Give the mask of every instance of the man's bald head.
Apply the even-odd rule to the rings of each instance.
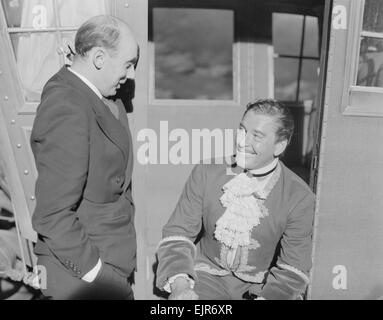
[[[117,52],[122,37],[127,37],[131,39],[133,43],[135,42],[133,34],[127,24],[123,21],[115,17],[108,15],[100,15],[92,18],[87,21],[81,26],[77,32],[75,40],[75,45],[76,53],[80,56],[85,57],[90,50],[96,47],[103,47],[113,53]]]
[[[75,45],[77,53],[72,64],[72,69],[85,77],[96,86],[104,97],[114,96],[119,88],[123,84],[129,79],[134,80],[135,76],[135,70],[139,57],[139,48],[131,30],[125,22],[115,17],[107,15],[103,15],[94,17],[85,22],[79,29],[76,35]]]

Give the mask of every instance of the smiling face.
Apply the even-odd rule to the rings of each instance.
[[[271,116],[251,111],[246,113],[240,125],[237,138],[237,152],[236,161],[239,166],[245,169],[251,170],[263,168],[271,163],[285,151],[287,144],[287,140],[279,142],[278,141],[276,133],[278,128],[277,120]]]
[[[99,90],[104,97],[114,96],[121,85],[125,83],[129,79],[135,80],[135,68],[137,64],[139,51],[137,43],[130,32],[122,30],[120,42],[117,48],[116,52],[103,48],[99,48],[94,57],[94,64],[99,71],[98,73],[99,79]]]

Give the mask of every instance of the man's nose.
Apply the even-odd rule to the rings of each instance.
[[[130,79],[133,80],[135,79],[136,71],[135,73],[135,69],[132,65],[130,68],[128,68],[126,75],[126,79]]]
[[[238,130],[237,135],[237,142],[239,147],[244,148],[247,144],[247,137],[248,137],[247,133],[243,130]]]
[[[250,144],[251,142],[251,135],[244,130],[238,130],[237,141],[239,147],[244,148]]]

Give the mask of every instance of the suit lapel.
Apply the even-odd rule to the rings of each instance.
[[[60,70],[59,75],[65,80],[73,87],[78,90],[82,92],[88,97],[90,98],[92,107],[96,115],[96,120],[104,134],[123,152],[126,161],[128,159],[129,145],[129,140],[130,138],[121,123],[114,116],[107,105],[96,95],[94,91],[87,86],[83,81],[70,71],[65,66]]]
[[[96,120],[104,133],[116,146],[120,148],[124,155],[126,160],[128,159],[128,153],[130,137],[128,135],[125,129],[119,121],[115,117],[109,109],[107,105],[103,103],[100,99],[93,104],[94,109],[96,112]]]

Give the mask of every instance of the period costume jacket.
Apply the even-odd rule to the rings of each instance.
[[[38,234],[38,241],[34,250],[37,256],[51,255],[74,277],[81,278],[96,266],[99,260],[112,266],[120,275],[128,277],[136,267],[136,236],[134,226],[134,207],[131,194],[131,186],[133,159],[131,137],[126,113],[121,105],[119,119],[117,119],[99,97],[77,76],[64,67],[50,79],[43,90],[41,102],[38,109],[31,137],[31,144],[38,172],[38,178],[36,184],[36,207],[32,218],[33,226]]]
[[[174,212],[163,230],[163,238],[158,247],[159,266],[157,272],[157,287],[164,288],[170,278],[178,274],[187,274],[198,282],[197,271],[203,271],[219,277],[233,276],[253,284],[251,291],[258,296],[267,299],[297,299],[304,291],[309,281],[309,273],[311,266],[312,236],[315,197],[307,185],[296,175],[280,162],[266,185],[257,190],[256,178],[249,177],[241,168],[235,166],[234,159],[228,164],[200,164],[195,167],[188,180]],[[201,238],[197,248],[194,244],[197,238]]]

